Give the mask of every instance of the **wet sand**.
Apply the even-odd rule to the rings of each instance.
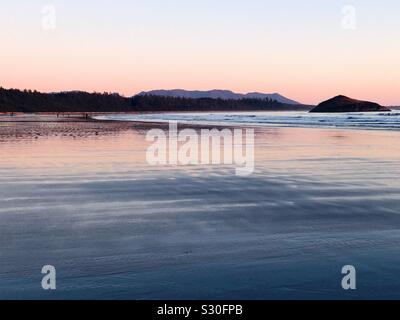
[[[57,122],[53,119],[30,122],[2,122],[0,121],[0,267],[0,298],[8,299],[336,299],[400,298],[400,217],[399,213],[400,183],[399,178],[400,132],[285,128],[257,128],[256,133],[256,166],[254,174],[248,177],[237,177],[232,166],[149,167],[144,154],[149,143],[145,139],[146,130],[159,125],[118,122],[98,122],[75,120]],[[358,273],[358,291],[346,292],[341,289],[341,267],[350,264],[356,266]],[[53,264],[57,269],[57,291],[45,293],[40,286],[42,265]]]

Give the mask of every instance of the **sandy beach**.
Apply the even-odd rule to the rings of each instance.
[[[248,177],[235,176],[233,166],[217,165],[152,167],[147,164],[145,154],[148,143],[145,138],[147,129],[161,125],[126,122],[88,121],[81,119],[58,119],[53,115],[0,118],[0,246],[0,298],[5,299],[358,299],[400,299],[400,259],[398,252],[400,242],[399,183],[400,131],[386,131],[304,128],[256,128],[254,174]],[[349,264],[358,267],[359,281],[358,291],[346,292],[341,289],[341,267]],[[54,292],[45,292],[40,288],[41,267],[49,263],[57,267],[58,289]]]

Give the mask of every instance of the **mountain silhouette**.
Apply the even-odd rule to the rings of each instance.
[[[79,91],[66,91],[55,93],[43,93],[36,91],[29,90],[7,89],[0,87],[0,112],[93,112],[165,112],[194,111],[198,112],[205,111],[255,111],[310,110],[311,106],[301,105],[285,104],[272,99],[247,98],[237,99],[205,98],[188,98],[168,96],[152,95],[147,94],[130,97],[125,97],[115,93],[91,93]]]
[[[266,98],[278,101],[278,102],[286,104],[291,104],[295,105],[300,104],[299,102],[289,99],[277,93],[270,94],[255,92],[244,94],[235,93],[231,91],[227,90],[194,91],[189,91],[180,89],[176,89],[172,90],[155,90],[144,92],[139,93],[139,95],[148,95],[159,96],[172,97],[185,98],[198,99],[205,98],[220,99],[229,100],[252,99],[266,99]]]

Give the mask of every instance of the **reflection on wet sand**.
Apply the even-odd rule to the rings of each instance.
[[[255,173],[248,177],[237,177],[232,166],[176,166],[155,167],[147,165],[145,153],[149,143],[145,138],[148,126],[125,123],[88,122],[84,123],[24,123],[0,126],[0,218],[0,269],[1,298],[44,298],[189,299],[344,298],[398,298],[400,285],[399,272],[400,217],[398,213],[400,190],[398,159],[400,155],[399,132],[287,128],[260,128],[256,130],[255,151]],[[350,296],[340,289],[341,269],[346,264],[356,265],[361,276],[359,289]],[[40,289],[40,269],[45,264],[56,265],[58,273],[58,290],[50,295]]]

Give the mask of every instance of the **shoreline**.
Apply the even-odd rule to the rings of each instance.
[[[58,127],[51,127],[52,124],[60,126],[61,132],[63,125],[69,126],[78,125],[76,130],[80,128],[84,130],[91,127],[95,128],[99,131],[106,130],[117,131],[131,129],[163,128],[168,129],[170,121],[160,121],[154,120],[142,121],[112,120],[93,119],[94,116],[109,115],[115,115],[116,113],[87,113],[87,117],[81,113],[75,114],[65,114],[61,117],[57,117],[57,113],[28,114],[24,113],[20,113],[13,116],[0,115],[0,136],[9,135],[11,132],[4,132],[4,128],[13,128],[13,134],[17,134],[29,127],[35,127],[46,130],[57,131]],[[385,128],[381,127],[357,127],[335,126],[322,125],[318,126],[306,125],[293,125],[281,123],[237,123],[233,122],[229,123],[212,123],[212,121],[206,122],[193,122],[182,120],[178,120],[178,125],[182,128],[215,128],[219,129],[230,128],[250,128],[258,131],[278,129],[304,129],[336,131],[342,131],[363,132],[367,131],[374,132],[400,132],[398,129],[389,127]],[[126,114],[135,115],[144,113],[132,113],[117,113],[119,114]],[[48,125],[48,127],[40,125]]]

